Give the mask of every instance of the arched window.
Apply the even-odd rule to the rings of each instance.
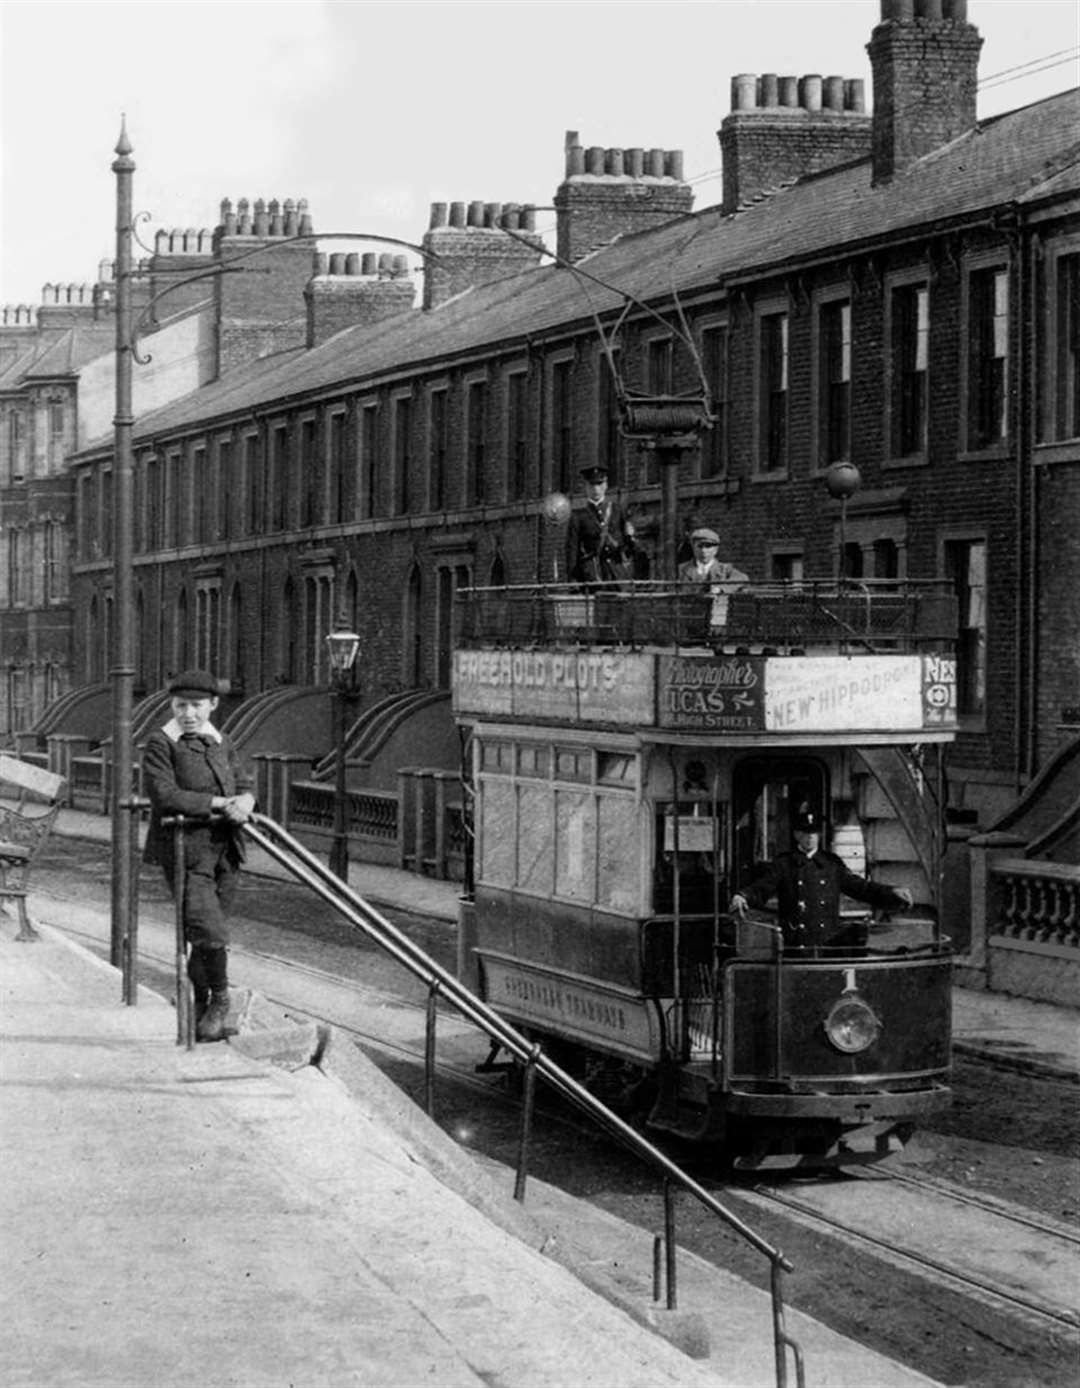
[[[231,589],[229,603],[228,666],[227,674],[234,690],[243,690],[245,677],[244,664],[243,616],[241,586],[237,581]]]
[[[279,613],[278,623],[277,664],[276,679],[278,683],[291,684],[299,683],[298,662],[299,656],[297,594],[291,578],[286,578],[283,590],[283,598]]]
[[[148,676],[149,664],[146,638],[144,596],[143,590],[140,586],[135,595],[134,610],[135,627],[134,632],[135,681],[136,689],[139,693],[145,693],[148,688]]]
[[[402,630],[403,681],[406,688],[420,687],[422,672],[421,623],[422,601],[422,579],[419,566],[414,563],[409,575],[405,593]]]
[[[85,667],[89,683],[101,683],[104,678],[104,649],[100,640],[99,621],[100,615],[97,594],[91,596],[84,633]]]
[[[182,588],[178,595],[176,605],[176,621],[173,637],[174,674],[189,668],[191,661],[190,656],[191,652],[187,592]]]
[[[353,631],[359,632],[359,586],[355,571],[351,568],[345,585],[344,604],[344,612],[345,618]]]

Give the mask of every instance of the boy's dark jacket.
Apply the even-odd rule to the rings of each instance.
[[[151,805],[151,815],[144,852],[145,861],[170,867],[174,857],[174,829],[162,825],[161,820],[172,815],[209,816],[213,796],[233,796],[250,788],[230,739],[219,733],[219,742],[209,736],[199,742],[184,741],[174,721],[151,733],[142,756],[143,779]],[[212,825],[190,826],[185,833],[185,860],[189,867],[208,855],[216,859],[224,848],[235,866],[244,859],[243,833],[239,827],[221,819]]]

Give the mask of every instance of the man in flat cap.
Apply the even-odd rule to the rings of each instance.
[[[619,502],[608,496],[609,470],[605,465],[592,465],[581,470],[586,489],[586,506],[573,510],[567,532],[566,567],[570,580],[588,585],[625,581],[633,578],[633,558],[637,551],[633,525],[625,516]]]
[[[710,603],[709,628],[723,628],[727,622],[729,595],[749,580],[747,575],[729,563],[718,559],[719,534],[710,527],[701,526],[693,530],[690,537],[694,558],[678,567],[677,576],[681,583],[709,584]]]
[[[142,758],[144,782],[153,808],[143,858],[161,865],[171,893],[183,892],[184,935],[190,947],[187,969],[195,994],[196,1034],[199,1041],[216,1041],[225,1037],[229,1003],[227,974],[228,916],[245,850],[239,826],[251,816],[256,804],[230,740],[210,722],[219,701],[219,681],[205,670],[187,670],[170,681],[171,718],[149,736]],[[161,818],[178,815],[193,818],[184,828],[184,880],[177,882],[174,830],[162,825]]]

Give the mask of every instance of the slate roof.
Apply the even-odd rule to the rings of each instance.
[[[580,262],[580,273],[555,265],[532,269],[463,294],[430,312],[414,310],[374,326],[347,328],[314,349],[298,349],[254,362],[139,420],[134,437],[143,439],[377,376],[413,370],[452,355],[482,352],[554,329],[588,323],[592,314],[618,310],[625,301],[620,290],[644,302],[684,296],[810,260],[827,259],[1001,208],[1080,188],[1080,88],[986,121],[918,162],[884,186],[872,186],[870,159],[804,178],[729,216],[716,207],[691,214],[656,229],[627,236]]]
[[[0,390],[18,390],[27,382],[75,375],[86,363],[114,349],[116,330],[113,321],[74,324],[65,327],[44,329],[35,334],[25,350],[12,360],[0,373]]]

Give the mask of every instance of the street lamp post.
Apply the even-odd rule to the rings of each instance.
[[[350,694],[350,676],[360,644],[359,636],[339,621],[336,629],[326,637],[332,673],[334,710],[333,731],[336,752],[332,839],[329,860],[330,870],[343,881],[348,880],[348,847],[346,769],[346,750],[347,710]]]
[[[133,890],[133,855],[130,827],[124,807],[132,794],[132,713],[134,680],[132,622],[133,600],[132,547],[132,433],[133,421],[132,398],[132,192],[135,163],[123,121],[112,168],[116,176],[116,333],[113,498],[113,558],[112,671],[113,689],[111,817],[112,826],[111,963],[119,968],[131,925]]]
[[[134,679],[133,470],[133,362],[142,365],[150,360],[138,354],[137,343],[143,327],[153,322],[153,310],[162,297],[194,282],[231,273],[266,273],[244,264],[252,256],[303,242],[316,246],[320,240],[371,240],[411,249],[428,261],[440,259],[434,251],[397,238],[366,232],[305,233],[240,251],[206,270],[162,270],[161,275],[177,277],[143,306],[137,323],[133,309],[133,281],[141,272],[134,267],[132,241],[137,240],[133,212],[134,152],[123,119],[111,169],[116,176],[116,304],[114,452],[112,519],[113,552],[112,665],[112,748],[113,778],[110,801],[112,829],[111,960],[119,967],[130,939],[137,900],[137,856],[130,824],[134,759],[132,744]],[[349,695],[344,685],[356,656],[359,637],[342,629],[328,638],[342,720]],[[343,879],[347,870],[343,744],[344,728],[339,731],[338,787],[335,814],[335,869]]]

